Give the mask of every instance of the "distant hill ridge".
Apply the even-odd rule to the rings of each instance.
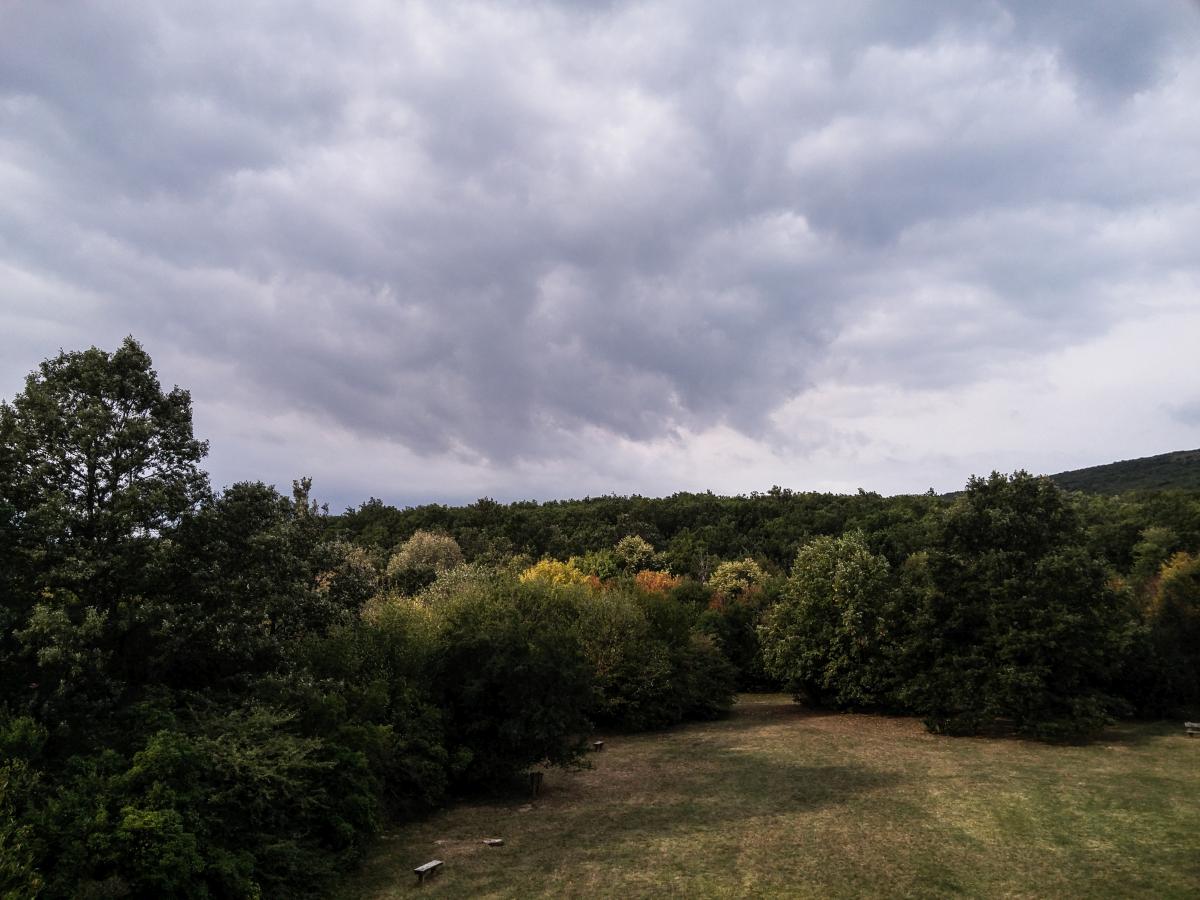
[[[1066,490],[1105,494],[1111,494],[1140,490],[1183,489],[1200,489],[1200,449],[1169,452],[1154,456],[1116,462],[1054,474],[1047,477]]]

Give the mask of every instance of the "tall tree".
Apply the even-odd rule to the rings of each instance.
[[[100,714],[121,695],[125,684],[142,676],[150,614],[143,601],[154,579],[157,537],[177,524],[208,492],[207,476],[198,468],[207,446],[193,437],[190,395],[179,388],[164,393],[146,352],[130,337],[113,354],[98,349],[58,354],[28,376],[24,391],[0,408],[0,561],[3,565],[0,628],[0,686],[7,697],[60,722]]]
[[[1123,652],[1130,618],[1110,586],[1104,564],[1089,554],[1082,525],[1064,493],[1047,479],[1019,473],[970,479],[965,492],[946,513],[927,560],[926,585],[915,612],[909,662],[918,671],[906,690],[910,702],[928,715],[932,728],[953,731],[976,731],[998,721],[1008,721],[1019,731],[1045,737],[1068,737],[1097,730],[1106,720],[1109,700],[1104,691]]]
[[[208,445],[193,438],[190,393],[177,387],[164,393],[147,354],[131,336],[112,354],[98,349],[64,353],[44,362],[26,379],[25,390],[10,403],[0,403],[0,508],[8,511],[8,537],[59,585],[90,597],[119,588],[120,578],[139,562],[135,546],[174,524],[208,492],[207,476],[198,467]]]

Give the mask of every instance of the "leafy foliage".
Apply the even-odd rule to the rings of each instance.
[[[648,541],[638,535],[628,535],[616,543],[612,552],[620,571],[631,574],[646,568],[652,564],[654,559],[654,548]]]
[[[589,576],[579,569],[573,561],[563,562],[551,559],[544,559],[521,572],[519,580],[523,582],[541,582],[552,585],[560,585],[583,584],[587,583]]]
[[[891,679],[887,659],[890,635],[886,616],[890,590],[888,562],[883,557],[869,552],[863,532],[852,532],[839,538],[821,537],[804,546],[798,553],[784,597],[770,609],[760,630],[767,671],[809,700],[839,707],[870,706],[883,702]]]
[[[956,732],[977,730],[999,719],[1009,720],[1018,731],[1053,738],[1093,733],[1105,723],[1113,702],[1104,690],[1123,651],[1128,621],[1101,562],[1087,554],[1082,528],[1064,494],[1049,481],[1020,472],[1008,477],[995,473],[988,479],[975,478],[945,516],[927,563],[927,581],[918,599],[908,646],[913,676],[901,693],[913,706],[927,714],[932,728]]]
[[[594,692],[590,705],[598,722],[636,730],[662,727],[680,720],[683,714],[674,691],[671,652],[666,642],[656,637],[643,610],[633,598],[621,592],[606,592],[589,597],[581,603],[578,633],[583,650],[594,672]]]
[[[453,537],[443,533],[418,530],[402,544],[389,560],[387,566],[387,577],[404,593],[412,593],[432,582],[437,575],[462,564],[464,560],[460,547]]]
[[[1149,659],[1143,662],[1151,684],[1143,701],[1152,713],[1195,715],[1200,712],[1200,554],[1177,553],[1163,564],[1150,589],[1145,614],[1148,629]]]
[[[618,590],[579,595],[578,634],[593,672],[592,714],[598,722],[631,730],[667,727],[686,718],[713,718],[726,712],[732,704],[737,672],[709,638],[692,629],[695,611],[659,594],[639,594]]]
[[[649,594],[667,595],[682,585],[682,578],[670,575],[669,573],[650,570],[642,570],[637,573],[634,579],[635,588]]]
[[[759,564],[754,559],[746,558],[741,560],[724,562],[717,566],[707,583],[710,590],[724,598],[735,601],[762,584],[765,579],[765,574]]]
[[[437,654],[433,657],[431,679],[439,705],[445,714],[447,747],[454,761],[455,773],[464,783],[478,785],[503,780],[541,761],[557,765],[573,765],[583,753],[592,675],[575,632],[576,608],[570,596],[531,582],[516,582],[503,578],[472,584],[435,610]]]
[[[13,534],[28,563],[36,563],[41,582],[70,589],[86,598],[96,598],[137,583],[136,573],[156,535],[175,524],[207,494],[207,478],[197,467],[208,446],[192,437],[190,395],[178,388],[164,394],[145,350],[129,338],[112,354],[97,349],[63,354],[43,362],[11,404],[0,404],[0,506],[14,509],[19,526]]]

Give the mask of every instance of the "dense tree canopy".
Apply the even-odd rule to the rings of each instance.
[[[1010,719],[1019,730],[1050,736],[1095,731],[1106,721],[1111,699],[1104,693],[1124,649],[1129,618],[1110,585],[1104,564],[1088,552],[1081,523],[1063,492],[1046,479],[1019,472],[1010,477],[994,473],[988,478],[974,478],[942,519],[927,561],[927,581],[916,607],[909,651],[915,655],[915,672],[906,693],[909,699],[937,728],[972,731],[997,719]]]
[[[735,689],[790,688],[811,703],[917,712],[938,732],[1002,729],[1050,739],[1087,735],[1124,708],[1154,714],[1200,714],[1200,496],[1182,491],[1105,497],[1074,496],[1024,473],[972,479],[959,497],[797,494],[780,488],[748,496],[599,497],[578,501],[391,508],[376,500],[333,517],[311,496],[311,479],[296,479],[290,498],[264,483],[244,482],[213,494],[199,465],[206,446],[193,437],[188,393],[162,390],[145,352],[131,338],[113,353],[93,349],[49,359],[0,410],[0,896],[303,896],[322,892],[331,877],[357,860],[388,816],[417,816],[457,791],[500,790],[531,767],[577,765],[590,728],[639,729],[722,715]]]
[[[510,555],[511,538],[492,529],[499,505],[480,502],[461,531],[473,564],[445,528],[454,517],[433,511],[403,536],[386,527],[391,513],[366,505],[386,546],[364,541],[323,513],[308,478],[296,479],[290,499],[263,483],[239,483],[213,495],[199,466],[206,445],[194,439],[187,392],[162,392],[145,351],[129,339],[115,352],[62,353],[29,377],[24,390],[0,410],[0,896],[301,896],[321,892],[334,872],[353,863],[387,815],[419,815],[453,791],[497,787],[533,766],[577,764],[593,721],[630,729],[720,714],[732,701],[732,670],[674,605],[654,606],[629,582],[603,590],[663,668],[636,707],[608,702],[639,688],[652,666],[633,656],[624,681],[600,672],[598,644],[584,644],[594,578],[581,594],[515,575],[529,559]],[[654,550],[636,536],[609,553],[626,569],[647,560]]]

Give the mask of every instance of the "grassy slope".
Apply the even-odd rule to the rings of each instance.
[[[1051,479],[1065,489],[1108,494],[1147,489],[1200,489],[1200,450],[1180,451],[1143,458],[1123,461],[1050,475]]]
[[[1010,740],[945,738],[928,735],[916,720],[808,713],[778,695],[744,697],[730,720],[650,735],[610,736],[592,771],[550,774],[534,809],[519,800],[461,804],[386,836],[362,873],[347,885],[344,897],[399,898],[416,890],[412,867],[435,857],[445,860],[444,874],[420,890],[430,897],[862,896],[885,895],[1200,897],[1200,740],[1186,738],[1177,726],[1124,726],[1086,747],[1049,746]],[[504,837],[504,848],[484,848],[480,838]]]

